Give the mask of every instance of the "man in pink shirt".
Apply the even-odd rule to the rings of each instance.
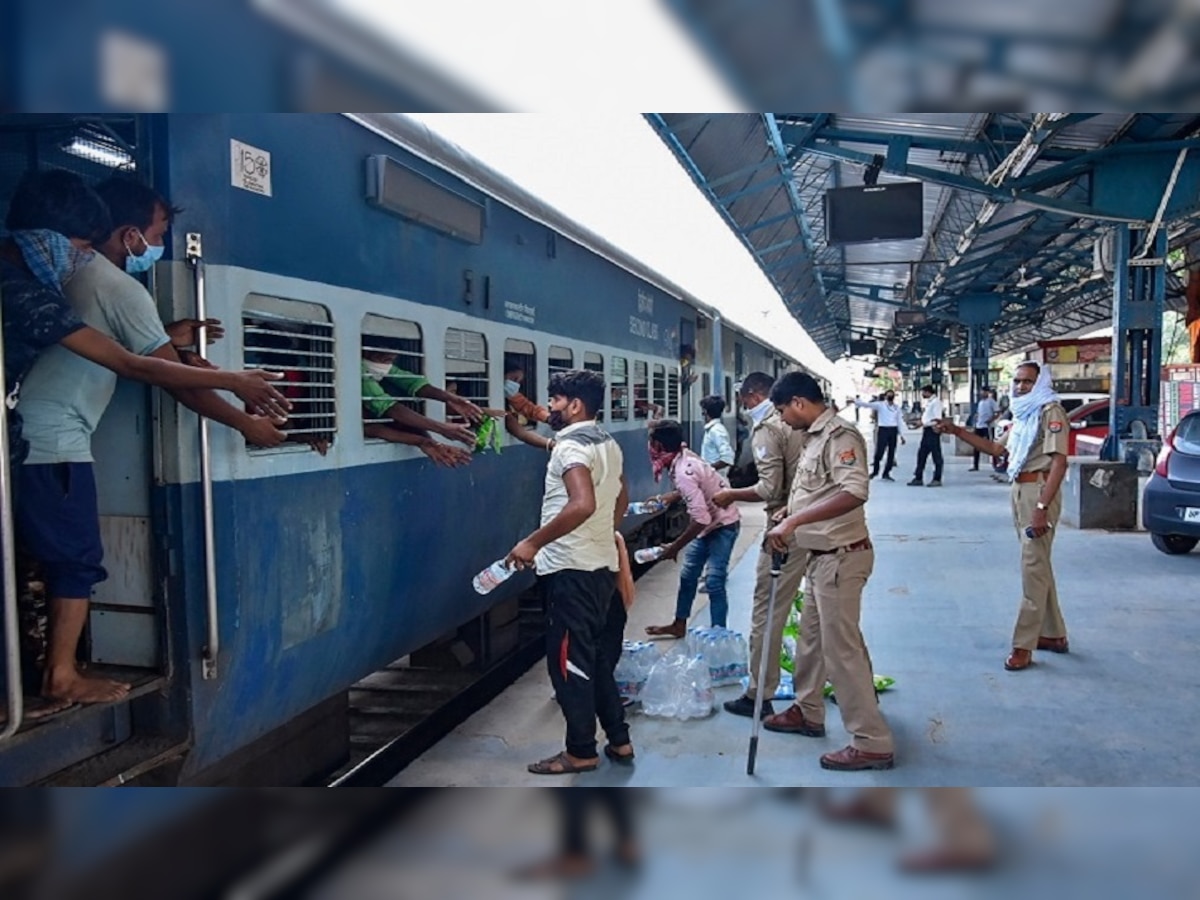
[[[683,431],[679,422],[667,419],[649,425],[649,452],[656,480],[665,472],[669,472],[676,488],[687,506],[691,521],[683,533],[673,542],[665,547],[660,559],[674,559],[684,547],[688,547],[681,570],[675,617],[671,625],[647,627],[649,635],[683,638],[701,574],[708,563],[706,580],[711,624],[716,627],[726,627],[728,608],[726,585],[729,563],[740,528],[740,513],[736,507],[721,508],[713,502],[713,496],[727,486],[715,469],[683,444]]]

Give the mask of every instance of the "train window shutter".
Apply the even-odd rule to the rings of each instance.
[[[335,334],[329,311],[321,305],[251,293],[244,302],[242,320],[244,360],[246,368],[260,368],[284,373],[284,380],[276,385],[293,404],[285,429],[289,436],[289,442],[276,449],[295,447],[297,443],[334,442],[337,429],[337,410],[335,384]]]

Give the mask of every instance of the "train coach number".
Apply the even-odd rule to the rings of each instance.
[[[658,338],[658,324],[654,322],[634,316],[630,316],[630,333],[635,336],[657,340]]]

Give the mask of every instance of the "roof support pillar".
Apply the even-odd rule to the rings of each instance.
[[[969,368],[970,373],[969,388],[970,415],[973,422],[981,390],[989,386],[990,368],[991,325],[1000,318],[1002,305],[1000,297],[993,294],[961,296],[958,301],[958,320],[968,326]]]
[[[1165,296],[1167,240],[1165,229],[1154,234],[1152,256],[1138,258],[1133,252],[1146,241],[1146,231],[1121,224],[1113,230],[1114,277],[1113,282],[1113,368],[1111,381],[1109,435],[1101,449],[1101,459],[1116,461],[1136,456],[1147,447],[1147,439],[1158,438],[1159,381],[1161,368],[1161,330]]]

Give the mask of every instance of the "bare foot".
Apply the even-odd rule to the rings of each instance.
[[[103,678],[82,676],[78,671],[72,669],[65,671],[47,671],[44,678],[42,696],[48,700],[63,700],[80,703],[103,703],[116,701],[123,698],[130,692],[131,684]]]
[[[686,621],[677,619],[671,625],[659,626],[647,626],[645,630],[647,635],[659,637],[668,637],[678,639],[685,637],[686,633]]]
[[[23,721],[35,721],[65,710],[70,708],[74,705],[73,701],[62,699],[52,699],[37,697],[25,697],[23,707]],[[8,722],[8,712],[5,706],[0,705],[0,726]]]

